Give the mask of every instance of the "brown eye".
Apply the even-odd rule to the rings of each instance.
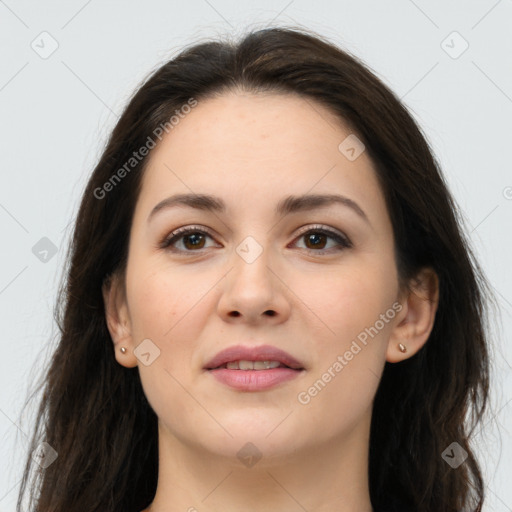
[[[194,252],[194,250],[205,248],[205,237],[212,238],[210,234],[204,230],[193,227],[188,227],[176,230],[163,240],[159,247],[163,249],[173,247],[173,250],[185,252]],[[174,247],[175,243],[182,241],[184,249]]]
[[[186,235],[182,235],[184,246],[189,249],[192,248],[203,248],[204,244],[204,234],[199,234],[196,232]],[[190,246],[188,245],[190,242]]]
[[[334,251],[339,251],[353,246],[347,237],[335,231],[319,226],[313,227],[301,234],[296,240],[305,240],[306,247],[303,249],[308,252],[320,255]],[[202,249],[209,248],[205,245],[207,237],[213,240],[213,236],[207,231],[194,226],[181,228],[173,232],[163,240],[158,246],[162,249],[167,249],[177,253],[183,253],[200,252]],[[326,247],[330,240],[336,242],[333,247]],[[181,247],[178,246],[181,242]]]
[[[352,243],[344,236],[339,233],[322,227],[311,228],[307,231],[302,233],[297,240],[304,239],[306,247],[305,249],[309,252],[322,254],[333,249],[336,251],[352,247]],[[334,240],[336,243],[334,247],[327,248],[325,247],[329,239]]]
[[[328,236],[323,233],[309,233],[311,234],[304,235],[308,249],[323,249],[327,242]],[[311,247],[307,245],[311,242]]]

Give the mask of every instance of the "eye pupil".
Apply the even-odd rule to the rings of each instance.
[[[308,235],[307,235],[306,239],[307,237],[308,242],[312,241],[312,239],[316,239],[317,240],[315,243],[314,241],[312,242],[314,247],[318,247],[318,245],[322,245],[322,241],[318,242],[318,236],[319,237],[325,238],[326,235],[322,234],[317,234],[313,233]]]
[[[191,242],[192,247],[198,247],[201,242],[201,241],[204,242],[204,238],[202,234],[194,233],[192,234],[188,234],[183,237],[184,241],[184,245],[187,246],[187,242],[191,240],[196,240]],[[199,240],[198,241],[198,237],[201,238],[202,236],[202,240]]]

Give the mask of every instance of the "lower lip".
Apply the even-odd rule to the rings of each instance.
[[[224,368],[220,369],[208,370],[217,380],[233,388],[243,391],[259,391],[269,389],[279,384],[286,382],[295,378],[302,374],[304,370],[295,370],[283,367],[265,370],[235,370]]]

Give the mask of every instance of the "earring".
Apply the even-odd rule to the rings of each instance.
[[[399,343],[398,346],[399,350],[403,353],[404,353],[408,350],[407,349],[402,343]]]
[[[121,353],[125,354],[127,350],[125,347],[121,347],[120,349]]]

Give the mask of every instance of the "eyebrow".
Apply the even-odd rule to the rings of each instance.
[[[345,196],[336,194],[312,194],[314,195],[288,196],[279,201],[275,209],[275,215],[283,215],[323,208],[335,204],[339,204],[350,208],[359,216],[371,225],[367,216],[360,206],[353,200]],[[200,210],[222,213],[226,212],[226,204],[221,198],[205,194],[186,193],[188,194],[177,194],[169,197],[161,201],[153,208],[148,217],[147,223],[160,211],[178,206],[183,206]]]

